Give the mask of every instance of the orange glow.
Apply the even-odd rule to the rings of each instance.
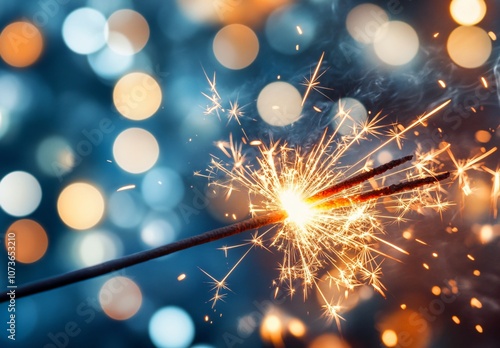
[[[120,276],[118,276],[108,280],[101,288],[99,295],[99,302],[104,312],[111,318],[117,320],[125,320],[135,315],[140,308],[142,303],[142,294],[140,289],[135,282],[128,278]]]
[[[384,344],[388,347],[393,347],[397,345],[398,341],[397,334],[392,330],[385,330],[382,334],[381,338]]]
[[[491,40],[486,31],[478,27],[470,26],[461,26],[452,31],[447,42],[447,50],[450,57],[454,62],[456,64],[464,68],[476,68],[484,64],[490,56],[492,49],[492,45]]]
[[[484,130],[480,130],[475,133],[475,140],[481,143],[488,143],[491,139],[492,136],[490,132]]]
[[[87,183],[73,183],[64,189],[59,196],[57,203],[57,209],[60,217],[66,225],[72,228],[80,230],[88,229],[96,225],[101,219],[104,213],[105,206],[104,199],[100,191],[92,185]]]
[[[487,9],[486,5],[484,0],[453,0],[450,5],[450,13],[452,17],[458,24],[465,25],[473,25],[479,23],[484,17],[486,13]]]
[[[148,24],[142,15],[135,11],[127,9],[114,12],[109,18],[107,22],[107,41],[110,48],[119,54],[124,55],[132,55],[142,50],[148,41],[150,32]]]
[[[288,324],[288,329],[291,334],[296,337],[302,337],[304,336],[306,332],[306,328],[302,321],[301,321],[297,319],[292,319]]]
[[[314,339],[314,341],[307,347],[310,348],[350,348],[349,344],[337,336],[332,334],[324,334],[320,336]]]
[[[190,19],[197,22],[230,24],[237,23],[249,26],[255,28],[260,27],[272,11],[282,6],[291,2],[290,0],[275,0],[271,1],[267,0],[223,1],[216,1],[212,2],[204,0],[177,0],[178,5],[182,12]]]
[[[5,244],[8,251],[13,251],[8,247],[15,246],[15,259],[20,262],[25,263],[32,263],[38,261],[46,252],[48,245],[48,240],[46,232],[41,225],[34,221],[29,219],[21,219],[13,223],[8,229],[5,235]]]
[[[26,67],[31,65],[38,60],[43,49],[43,39],[41,33],[37,27],[28,22],[21,21],[12,23],[5,27],[0,36],[0,53],[4,61],[8,64],[14,67]]]
[[[433,286],[431,290],[431,291],[435,296],[439,296],[441,293],[441,288],[438,286]]]
[[[133,72],[122,77],[116,84],[113,91],[113,101],[118,111],[124,116],[129,119],[137,121],[147,119],[156,113],[162,102],[162,92],[160,87],[156,80],[148,74],[140,72]]]
[[[471,306],[471,307],[476,308],[482,308],[482,303],[476,298],[471,298],[470,302]]]
[[[230,69],[237,70],[242,69],[250,65],[257,57],[259,50],[259,42],[257,37],[253,30],[246,26],[239,24],[231,24],[221,29],[216,35],[213,42],[213,51],[217,60],[224,66]]]
[[[282,337],[282,333],[283,327],[282,320],[277,315],[273,314],[269,314],[265,316],[260,328],[260,332],[262,339],[266,341],[271,342],[276,346],[283,346]]]

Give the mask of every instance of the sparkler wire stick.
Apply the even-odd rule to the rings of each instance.
[[[50,290],[95,277],[102,275],[157,258],[179,251],[227,237],[281,221],[285,219],[287,215],[285,211],[277,211],[264,215],[255,217],[230,225],[219,228],[175,242],[152,249],[135,253],[124,257],[81,269],[69,272],[62,275],[49,278],[20,287],[15,290],[16,298],[22,297]],[[6,293],[0,294],[0,302],[4,302],[10,300]]]
[[[199,235],[186,238],[182,240],[106,262],[60,275],[22,286],[16,289],[16,298],[23,297],[50,290],[102,275],[157,258],[179,251],[241,233],[246,231],[281,222],[288,217],[288,213],[282,210],[271,212],[267,214],[250,218],[237,223],[212,230]],[[449,177],[449,172],[433,176],[425,177],[395,184],[352,196],[336,198],[316,206],[320,209],[335,209],[406,191],[443,180]],[[306,201],[315,202],[331,196],[336,193],[354,186],[384,172],[411,160],[412,156],[408,156],[394,160],[348,179],[314,195]],[[0,303],[10,300],[8,293],[2,293],[0,297]]]

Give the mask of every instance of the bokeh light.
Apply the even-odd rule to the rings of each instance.
[[[473,26],[460,26],[452,31],[447,42],[447,50],[450,57],[456,65],[466,68],[476,68],[484,64],[490,56],[492,51],[492,45],[491,40],[486,31],[481,28]]]
[[[259,50],[259,42],[257,37],[253,30],[246,26],[239,24],[232,24],[226,26],[219,30],[214,39],[213,44],[213,51],[216,58],[224,67],[235,70],[242,69],[250,65],[257,57]]]
[[[208,23],[215,22],[219,21],[219,17],[216,11],[216,6],[212,3],[208,2],[204,0],[176,0],[180,10],[186,17],[195,22],[204,23]],[[224,6],[223,2],[221,5]]]
[[[492,136],[493,135],[489,132],[484,130],[480,130],[475,133],[475,140],[481,143],[487,143],[491,140]]]
[[[62,178],[63,175],[71,171],[75,163],[75,154],[68,143],[64,138],[56,136],[52,136],[43,140],[39,145],[36,152],[36,160],[39,167],[44,174],[55,177]]]
[[[145,207],[139,194],[134,191],[121,191],[119,192],[114,192],[110,195],[108,203],[108,215],[110,219],[116,226],[124,228],[132,228],[138,226],[141,222],[145,213]]]
[[[0,34],[0,54],[3,60],[8,64],[14,67],[26,67],[31,65],[38,60],[42,52],[44,44],[41,32],[35,25],[25,21],[21,21],[17,22],[14,22],[6,26]]]
[[[123,9],[115,12],[109,17],[106,26],[105,34],[108,45],[112,50],[121,55],[132,55],[142,50],[148,41],[150,32],[148,23],[142,15],[135,11],[127,9]]]
[[[193,22],[202,23],[223,23],[227,24],[236,23],[247,25],[253,28],[259,28],[270,12],[277,8],[292,1],[289,0],[275,0],[271,1],[253,0],[235,0],[211,2],[204,0],[176,0],[177,3],[182,13]]]
[[[80,54],[89,54],[97,51],[103,47],[106,43],[105,34],[106,19],[103,14],[96,10],[91,8],[79,8],[68,15],[63,23],[62,34],[64,41],[69,48],[74,52]]]
[[[14,246],[16,260],[23,263],[32,263],[38,261],[45,253],[48,247],[48,240],[47,233],[41,225],[35,221],[28,219],[22,219],[16,221],[10,225],[5,234],[5,247]],[[15,244],[8,244],[10,240]]]
[[[115,140],[113,147],[113,155],[115,160],[120,167],[127,172],[135,174],[142,173],[150,169],[156,162],[159,156],[159,146],[154,136],[149,132],[140,128],[129,128],[120,133]]]
[[[360,127],[367,120],[368,116],[367,111],[363,104],[357,100],[353,98],[344,98],[333,104],[331,113],[333,122],[338,132],[343,135],[352,134],[353,130]]]
[[[269,84],[262,89],[257,98],[257,107],[260,117],[267,123],[274,126],[286,126],[296,121],[301,117],[302,109],[302,98],[298,90],[292,85],[286,82],[278,81]]]
[[[95,73],[101,78],[109,80],[113,80],[129,70],[133,66],[134,60],[134,56],[126,56],[120,55],[112,50],[106,45],[104,48],[97,52],[89,55],[88,60],[89,64]]]
[[[156,247],[170,243],[174,241],[176,237],[176,233],[174,227],[167,221],[163,219],[158,218],[150,220],[144,223],[141,229],[141,240],[147,245],[151,247]]]
[[[7,214],[18,217],[29,215],[37,209],[42,199],[42,192],[41,187],[37,179],[32,175],[23,171],[15,171],[6,175],[0,182],[0,206]]]
[[[289,6],[284,6],[279,8],[272,13],[267,20],[265,28],[266,37],[271,47],[277,51],[284,54],[296,54],[306,49],[311,45],[316,33],[317,22],[313,14],[305,7],[298,5],[293,5]]]
[[[397,333],[392,330],[386,330],[382,333],[381,338],[383,343],[388,347],[395,347],[398,343]]]
[[[379,59],[380,59],[387,64],[395,66],[403,65],[411,61],[417,54],[419,47],[419,40],[416,32],[409,24],[399,21],[388,21],[390,22],[383,23],[376,32],[374,40],[374,50]]]
[[[58,214],[64,223],[70,227],[79,230],[89,229],[99,223],[104,213],[105,205],[103,196],[99,190],[94,186],[88,183],[78,182],[69,185],[63,189],[58,198],[57,205]]]
[[[156,80],[148,74],[139,72],[133,72],[122,77],[116,84],[113,91],[113,101],[115,106],[120,113],[127,118],[133,120],[143,120],[148,118],[154,114],[158,109],[162,101],[162,92],[160,87]]]
[[[122,246],[119,240],[112,234],[102,231],[93,231],[84,234],[82,237],[77,240],[76,247],[78,254],[80,263],[84,266],[91,266],[114,259],[120,255]]]
[[[145,202],[152,208],[159,211],[167,211],[173,209],[182,200],[184,193],[184,185],[180,176],[174,171],[168,168],[155,168],[146,174],[141,185],[141,191]]]
[[[193,321],[186,311],[176,306],[168,306],[160,309],[154,313],[149,323],[149,334],[152,341],[157,348],[173,348],[188,347],[194,338],[195,328]]]
[[[410,309],[403,310],[398,308],[393,311],[386,313],[379,319],[376,325],[383,343],[388,347],[394,347],[408,345],[408,342],[412,342],[411,345],[415,347],[428,347],[431,339],[431,331],[432,327],[429,325],[415,325],[416,322],[426,322],[423,315],[433,311],[426,307],[421,307],[421,312],[418,313]],[[430,302],[430,306],[436,302]],[[435,301],[441,301],[436,299]]]
[[[350,348],[350,345],[339,337],[333,334],[327,334],[329,333],[321,335],[320,336],[314,339],[308,347],[309,348]]]
[[[346,26],[347,30],[351,36],[353,38],[357,41],[366,44],[373,43],[376,33],[381,26],[389,20],[387,13],[380,7],[376,5],[367,3],[359,5],[353,8],[349,13],[346,20]]]
[[[484,0],[452,0],[450,6],[450,13],[452,17],[458,24],[467,26],[474,25],[480,22],[484,18],[487,9],[486,4]]]
[[[260,328],[260,334],[263,340],[274,343],[280,342],[283,329],[283,324],[281,319],[279,315],[272,313],[268,313],[263,319]]]
[[[296,318],[294,318],[289,321],[288,326],[288,330],[293,336],[298,337],[303,337],[306,333],[307,330],[306,327],[302,321]]]
[[[110,279],[104,283],[99,292],[99,302],[106,315],[111,318],[117,320],[125,320],[130,318],[136,314],[140,308],[142,303],[142,294],[140,289],[136,283],[129,278],[121,276],[117,276]]]

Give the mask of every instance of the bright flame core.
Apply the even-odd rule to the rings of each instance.
[[[279,195],[281,204],[288,215],[287,220],[296,224],[300,226],[304,226],[307,222],[313,213],[312,209],[310,207],[302,198],[299,193],[289,189],[284,191]]]

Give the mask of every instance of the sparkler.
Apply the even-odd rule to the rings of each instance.
[[[240,147],[231,136],[230,151],[224,148],[224,153],[232,161],[224,161],[214,156],[206,174],[211,184],[226,189],[228,194],[242,187],[249,193],[250,211],[254,217],[258,217],[271,211],[286,211],[284,219],[275,227],[253,235],[247,245],[251,246],[222,280],[217,280],[204,271],[212,280],[215,293],[212,299],[214,305],[225,297],[224,290],[228,290],[227,280],[250,250],[256,247],[274,248],[282,253],[282,260],[278,265],[279,273],[276,292],[283,288],[292,296],[296,291],[294,283],[301,280],[304,298],[313,287],[323,300],[325,315],[339,324],[341,305],[329,300],[318,284],[322,281],[322,272],[326,272],[326,281],[339,289],[352,290],[359,285],[368,284],[380,293],[384,294],[384,287],[380,280],[381,270],[379,256],[391,257],[378,249],[377,245],[383,243],[402,253],[407,252],[380,237],[384,231],[384,221],[391,220],[401,222],[409,211],[430,208],[440,213],[449,205],[441,199],[439,185],[431,185],[449,177],[450,172],[436,173],[439,162],[435,158],[444,151],[437,151],[419,155],[416,161],[412,162],[414,156],[406,156],[370,169],[370,157],[391,142],[400,143],[403,135],[426,120],[445,106],[447,101],[405,128],[401,126],[396,133],[392,132],[386,141],[352,165],[342,165],[342,159],[361,141],[381,134],[380,115],[365,123],[354,125],[352,133],[338,138],[336,132],[328,136],[326,130],[315,146],[307,150],[291,147],[286,143],[275,142],[267,146],[260,143],[256,166],[245,162]],[[390,198],[399,215],[382,215],[380,197]],[[345,111],[337,123],[342,125],[350,115]],[[389,186],[385,184],[390,181],[397,181]],[[223,247],[226,252],[233,247]]]
[[[403,250],[380,238],[384,226],[378,220],[385,217],[377,213],[378,198],[396,196],[403,213],[395,218],[398,222],[409,207],[418,204],[427,205],[436,191],[435,183],[448,177],[448,173],[435,174],[431,166],[426,172],[432,175],[423,175],[418,162],[403,170],[391,172],[394,168],[407,164],[412,160],[412,156],[407,156],[370,169],[357,162],[358,170],[351,166],[341,166],[340,160],[347,150],[370,134],[378,134],[380,118],[375,117],[370,121],[354,130],[351,136],[344,136],[336,142],[335,132],[329,137],[325,131],[318,144],[306,153],[276,142],[267,148],[261,141],[251,141],[250,144],[259,144],[258,169],[252,167],[241,153],[242,149],[231,137],[230,142],[219,146],[233,161],[230,167],[214,156],[209,172],[210,178],[221,171],[229,180],[210,183],[227,188],[230,193],[236,180],[248,190],[250,196],[258,197],[251,206],[252,218],[199,235],[153,249],[141,252],[20,287],[16,291],[17,298],[56,288],[101,275],[185,249],[246,231],[270,225],[277,226],[276,230],[272,227],[260,234],[255,232],[251,241],[252,246],[264,246],[265,238],[274,231],[270,245],[283,252],[279,281],[287,285],[289,293],[294,294],[293,280],[302,279],[304,284],[304,296],[312,285],[318,288],[319,271],[329,266],[338,271],[336,275],[328,271],[328,280],[349,290],[360,284],[369,283],[382,294],[384,288],[380,281],[380,264],[377,260],[377,255],[386,255],[374,248],[376,243],[384,243],[403,253]],[[224,297],[220,290],[227,289],[226,279],[236,269],[237,263],[221,282],[213,278],[215,291],[214,303]],[[331,319],[339,320],[339,306],[328,301],[325,295],[320,292],[326,302],[325,311]],[[389,185],[383,184],[397,176],[401,176],[406,172],[402,182],[399,177],[396,184]],[[417,120],[400,134],[415,126],[421,120]],[[0,301],[8,300],[7,295],[1,294]],[[366,160],[375,152],[371,152],[361,160]],[[436,113],[445,103],[430,113]],[[397,138],[392,137],[384,145]]]

